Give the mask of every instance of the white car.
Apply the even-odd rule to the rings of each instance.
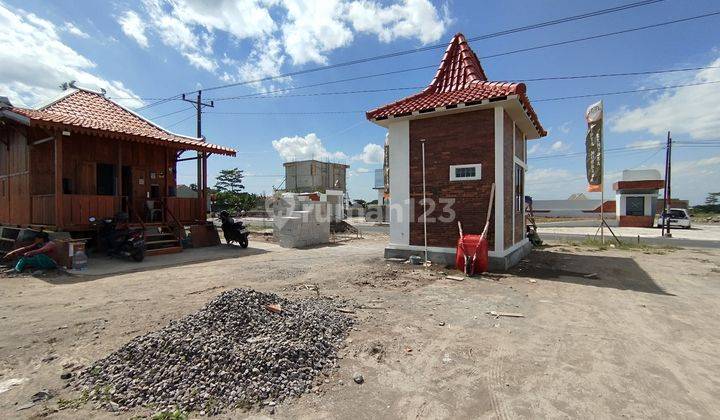
[[[668,220],[671,228],[678,228],[691,229],[691,223],[689,215],[687,210],[679,208],[671,208],[668,213],[669,213]],[[658,217],[657,223],[657,227],[662,227],[666,222],[664,213]]]

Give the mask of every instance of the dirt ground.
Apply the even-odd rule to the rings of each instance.
[[[256,242],[233,258],[106,277],[17,277],[0,279],[0,392],[0,418],[124,418],[153,415],[150,410],[116,413],[94,409],[92,403],[57,411],[59,399],[77,399],[78,393],[67,388],[59,375],[106,355],[134,337],[149,332],[199,308],[222,291],[239,286],[278,293],[286,297],[333,296],[352,300],[357,323],[341,352],[340,368],[309,394],[279,404],[272,416],[267,408],[249,412],[230,412],[215,418],[429,418],[717,418],[720,414],[720,299],[720,250],[682,250],[653,252],[609,250],[601,252],[563,244],[535,251],[510,273],[456,281],[445,278],[443,267],[429,269],[384,261],[381,253],[387,237],[377,235],[337,245],[303,250],[282,249],[271,243]],[[18,412],[37,391],[47,389],[55,397]],[[523,318],[495,317],[489,311],[523,313]],[[361,386],[351,380],[356,371],[366,380]]]

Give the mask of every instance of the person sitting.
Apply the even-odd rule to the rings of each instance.
[[[45,232],[40,232],[34,239],[33,243],[25,247],[21,247],[6,254],[4,259],[11,260],[20,257],[14,269],[16,272],[21,273],[26,267],[44,269],[56,268],[57,264],[54,258],[58,250],[57,242],[49,240],[49,235]]]

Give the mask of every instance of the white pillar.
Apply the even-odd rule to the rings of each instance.
[[[496,186],[495,191],[495,206],[494,210],[495,216],[495,225],[494,250],[497,254],[501,255],[504,249],[504,110],[502,106],[498,106],[494,108],[495,116],[494,120],[495,142],[495,182]]]

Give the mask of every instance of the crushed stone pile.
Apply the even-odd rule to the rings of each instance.
[[[77,378],[76,387],[85,390],[87,397],[113,410],[122,410],[134,407],[149,406],[162,410],[178,408],[187,411],[197,411],[208,415],[217,414],[228,408],[247,408],[265,400],[275,402],[294,396],[299,396],[311,386],[315,377],[322,372],[328,373],[335,364],[337,351],[353,322],[351,318],[338,312],[329,300],[312,300],[290,301],[273,294],[244,289],[233,289],[219,295],[200,310],[151,333],[137,337],[113,353],[84,370]]]

